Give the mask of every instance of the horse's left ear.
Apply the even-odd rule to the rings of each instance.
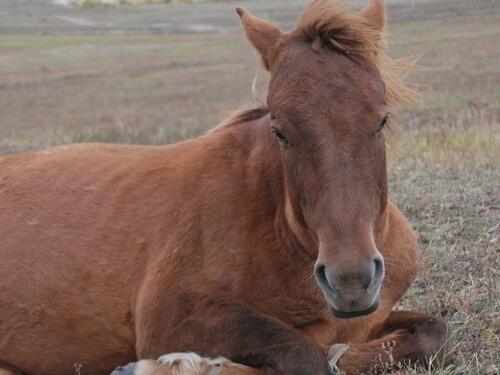
[[[378,31],[383,32],[385,28],[387,21],[387,13],[385,5],[383,0],[371,0],[369,4],[361,10],[360,15],[368,21],[372,27]]]
[[[236,11],[240,18],[247,37],[259,53],[262,59],[264,66],[269,71],[277,54],[278,42],[284,32],[278,27],[269,22],[254,16],[248,11],[241,7],[237,7]]]

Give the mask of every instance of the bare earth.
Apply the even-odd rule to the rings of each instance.
[[[166,5],[74,8],[54,5],[47,0],[0,0],[0,154],[16,153],[66,143],[92,141],[161,144],[196,136],[217,124],[227,112],[252,102],[251,85],[256,75],[259,89],[264,92],[267,77],[261,70],[254,54],[245,41],[234,13],[235,2],[192,5]],[[420,236],[425,255],[425,267],[400,306],[447,316],[451,330],[453,366],[446,368],[435,362],[432,374],[498,374],[500,365],[500,305],[499,301],[500,249],[500,0],[395,0],[389,1],[391,21],[389,30],[391,54],[396,57],[420,55],[420,65],[427,67],[412,76],[421,85],[424,96],[420,105],[401,114],[400,124],[393,126],[394,139],[390,141],[390,181],[393,198],[409,217]],[[285,28],[291,27],[306,0],[239,1],[259,15],[277,21]],[[400,374],[428,374],[428,370],[404,368]]]

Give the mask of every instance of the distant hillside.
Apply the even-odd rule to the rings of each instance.
[[[54,0],[54,3],[61,5],[77,5],[81,6],[88,5],[140,5],[146,4],[165,3],[199,3],[221,1],[219,0]]]

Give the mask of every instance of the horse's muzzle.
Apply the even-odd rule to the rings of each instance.
[[[339,318],[346,319],[370,314],[377,310],[379,301],[379,296],[384,276],[384,265],[383,258],[377,254],[372,263],[360,265],[353,273],[352,269],[347,272],[339,266],[332,266],[328,267],[318,262],[315,266],[314,272],[317,282],[323,293],[333,315]]]

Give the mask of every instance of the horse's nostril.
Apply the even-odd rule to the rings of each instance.
[[[383,258],[380,256],[376,256],[373,260],[373,264],[371,269],[369,281],[367,280],[365,284],[364,283],[364,288],[367,290],[374,287],[379,285],[383,277],[384,273],[384,265]]]
[[[376,257],[374,260],[375,266],[374,281],[377,282],[382,278],[384,272],[384,268],[383,259],[380,257]]]
[[[365,290],[368,290],[373,287],[379,285],[384,273],[383,269],[384,267],[383,258],[377,255],[377,256],[373,258],[373,263],[367,268],[365,268],[365,272],[362,278],[362,285]]]
[[[325,265],[321,264],[319,264],[315,266],[315,271],[314,269],[316,279],[320,287],[326,289],[333,290],[333,288],[329,281],[329,280],[326,274],[326,269]]]

